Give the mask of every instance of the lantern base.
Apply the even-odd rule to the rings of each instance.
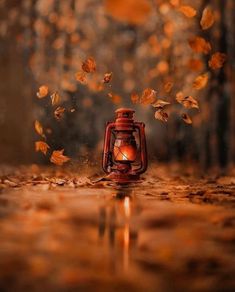
[[[126,184],[140,181],[140,176],[138,174],[128,173],[112,172],[106,177],[109,179],[118,184]]]

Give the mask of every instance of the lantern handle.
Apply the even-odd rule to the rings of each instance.
[[[146,144],[145,129],[145,124],[140,122],[135,122],[133,127],[137,129],[139,133],[140,144],[141,162],[141,167],[136,169],[136,173],[140,174],[145,172],[146,171],[148,166],[147,157],[147,148]]]
[[[102,163],[102,167],[105,173],[110,173],[111,171],[110,167],[108,166],[112,166],[110,164],[110,148],[111,132],[114,127],[115,129],[115,123],[111,122],[108,122],[106,126],[104,140],[103,156]]]

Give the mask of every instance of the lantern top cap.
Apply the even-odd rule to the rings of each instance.
[[[115,111],[117,114],[120,113],[133,113],[131,114],[135,113],[135,110],[128,108],[120,108]]]

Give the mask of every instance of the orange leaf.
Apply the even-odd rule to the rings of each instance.
[[[46,155],[48,150],[50,147],[48,144],[43,141],[38,141],[36,142],[35,143],[35,150],[36,152],[40,151],[45,155]]]
[[[53,106],[59,103],[61,98],[59,94],[57,93],[59,92],[56,92],[52,94],[51,97],[52,106]]]
[[[199,53],[209,54],[209,53],[211,50],[211,44],[203,38],[201,37],[196,37],[198,36],[191,38],[188,42],[190,46],[194,52]]]
[[[48,86],[44,85],[43,85],[41,86],[40,86],[38,91],[37,94],[38,99],[39,98],[43,98],[47,96],[49,91]]]
[[[156,91],[150,88],[146,88],[142,93],[142,95],[140,99],[140,103],[144,105],[148,105],[152,103],[156,100]]]
[[[200,23],[201,26],[203,30],[206,30],[211,27],[214,23],[215,19],[214,15],[212,11],[209,7],[207,7],[203,10],[202,17]]]
[[[157,110],[155,113],[155,118],[163,122],[167,122],[168,120],[168,114],[162,110]]]
[[[105,73],[103,80],[103,83],[109,83],[111,81],[112,77],[112,72],[108,73]]]
[[[199,106],[197,100],[191,96],[182,97],[182,96],[178,94],[176,97],[176,100],[186,108],[188,109],[192,108],[196,108],[199,109]]]
[[[199,71],[203,69],[203,62],[199,59],[190,59],[188,62],[188,66],[191,70],[195,71]]]
[[[151,11],[151,6],[148,0],[127,0],[123,1],[117,0],[105,0],[105,8],[108,13],[115,19],[119,21],[126,22],[131,24],[138,25],[143,24],[147,19],[148,18]]]
[[[42,125],[40,123],[38,120],[36,120],[34,125],[35,129],[36,132],[41,136],[45,138],[45,137]]]
[[[121,96],[116,94],[110,93],[108,93],[108,95],[111,99],[114,104],[120,104],[121,102]]]
[[[57,107],[54,112],[54,115],[57,120],[60,120],[62,118],[65,111],[65,108],[59,107]]]
[[[164,85],[164,89],[166,93],[168,93],[172,90],[173,84],[172,82],[168,82]]]
[[[190,6],[184,5],[185,6],[180,6],[179,11],[185,15],[186,17],[190,18],[194,17],[197,13],[195,9],[194,8]]]
[[[50,158],[50,161],[55,164],[60,166],[64,164],[66,162],[70,160],[70,158],[64,155],[63,156],[64,149],[60,150],[57,150],[53,151],[53,152]]]
[[[214,70],[218,69],[222,67],[227,58],[226,54],[218,52],[214,53],[211,57],[211,58],[208,63],[210,68]]]
[[[87,83],[86,74],[83,72],[77,72],[75,75],[75,79],[80,82],[80,83],[85,84]]]
[[[170,104],[169,102],[159,99],[153,104],[151,105],[154,107],[160,109],[162,109],[166,106]]]
[[[139,103],[140,99],[139,95],[135,93],[132,93],[131,96],[131,100],[133,104],[135,104]]]
[[[201,75],[196,78],[193,83],[193,88],[199,90],[203,88],[207,85],[209,76],[208,77],[208,73],[205,73]]]
[[[192,124],[192,120],[189,116],[189,115],[185,113],[184,112],[181,116],[184,122],[188,124]]]
[[[82,64],[82,70],[87,73],[92,73],[96,71],[96,63],[94,59],[95,58],[90,57],[86,59]]]

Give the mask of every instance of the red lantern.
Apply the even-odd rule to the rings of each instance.
[[[115,122],[108,122],[106,126],[104,142],[103,161],[102,165],[105,172],[109,174],[109,178],[118,183],[127,183],[139,180],[139,175],[147,170],[147,156],[145,132],[145,127],[144,123],[138,122],[134,122],[133,118],[134,110],[126,108],[122,108],[117,110],[116,111],[116,118]]]

